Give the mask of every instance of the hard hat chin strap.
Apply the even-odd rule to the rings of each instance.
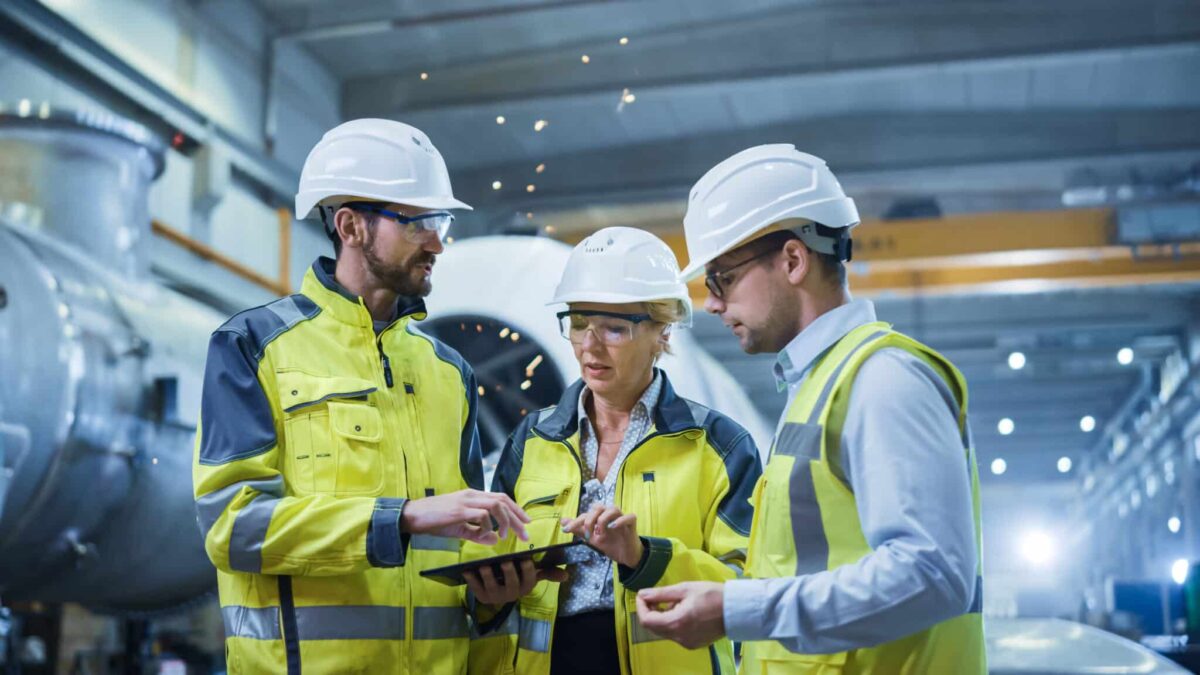
[[[341,243],[336,232],[336,226],[332,225],[328,222],[325,209],[329,208],[332,215],[334,208],[322,205],[318,205],[317,209],[323,224],[323,230],[327,237],[335,246]]]

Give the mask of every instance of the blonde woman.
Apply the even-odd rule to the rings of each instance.
[[[670,249],[654,235],[632,227],[600,229],[573,250],[551,304],[566,305],[558,314],[562,335],[571,342],[582,374],[556,405],[528,416],[509,438],[496,470],[492,490],[510,495],[530,516],[528,545],[542,546],[584,537],[595,549],[578,556],[566,582],[540,581],[513,606],[485,608],[514,596],[486,571],[468,582],[481,616],[493,615],[477,626],[471,657],[472,672],[514,672],[533,675],[588,673],[643,675],[666,673],[734,673],[733,649],[728,639],[691,651],[646,631],[637,621],[635,597],[639,589],[691,580],[724,581],[741,575],[752,515],[749,499],[762,469],[750,434],[724,415],[678,396],[656,361],[669,351],[672,328],[690,324],[692,310],[686,286],[677,281],[678,266]]]

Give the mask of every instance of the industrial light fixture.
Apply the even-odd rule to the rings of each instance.
[[[1003,418],[998,423],[997,428],[999,433],[1006,436],[1012,434],[1015,428],[1015,424],[1013,420],[1009,418]]]
[[[1031,531],[1024,534],[1021,541],[1021,552],[1026,561],[1038,566],[1046,565],[1052,561],[1054,556],[1054,546],[1053,541],[1045,532],[1037,531]]]
[[[1008,364],[1011,370],[1021,370],[1026,364],[1026,357],[1021,351],[1013,351],[1008,357]]]
[[[622,97],[622,101],[626,104],[633,104],[636,100],[636,96],[632,93],[627,90]]]
[[[533,184],[529,184],[526,186],[526,190],[529,194],[530,193],[534,192],[536,190],[536,186]]]
[[[1188,560],[1184,559],[1176,559],[1171,566],[1171,575],[1174,582],[1179,585],[1183,585],[1187,580],[1190,565]]]
[[[619,44],[623,46],[628,44],[629,42],[629,38],[627,37],[621,37],[619,40]]]
[[[1176,516],[1169,517],[1169,519],[1167,524],[1168,528],[1171,533],[1178,533],[1181,528],[1181,522],[1180,518]]]
[[[1083,432],[1088,433],[1092,432],[1095,428],[1096,424],[1095,418],[1089,415],[1085,415],[1080,420],[1080,428]]]
[[[1122,365],[1128,365],[1132,363],[1134,356],[1133,348],[1126,347],[1119,349],[1117,356],[1117,361]]]
[[[539,119],[534,123],[534,127],[535,132],[539,132],[548,126],[548,122],[543,119]]]
[[[1066,473],[1070,472],[1072,465],[1072,461],[1070,457],[1064,456],[1058,459],[1057,464],[1057,468],[1060,473]]]
[[[425,81],[429,79],[429,74],[426,72],[421,72],[420,75],[420,80]]]
[[[495,180],[492,184],[492,189],[495,190],[500,190],[502,187],[502,182],[499,180]]]
[[[500,115],[496,117],[496,124],[501,125],[505,124],[506,120],[506,118],[502,115]]]
[[[1007,469],[1007,462],[1002,458],[997,458],[992,461],[991,466],[991,470],[994,475],[1001,475],[1005,473]]]
[[[540,163],[536,166],[535,171],[535,173],[540,174],[544,172],[546,167],[544,163]]]
[[[586,54],[582,54],[581,59],[582,63],[587,64],[590,62],[590,56]]]

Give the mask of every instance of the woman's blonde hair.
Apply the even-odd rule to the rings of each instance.
[[[686,311],[680,301],[672,299],[664,299],[645,302],[646,312],[651,316],[651,320],[658,324],[669,325],[683,321],[686,317]],[[669,342],[664,342],[660,353],[673,354]]]

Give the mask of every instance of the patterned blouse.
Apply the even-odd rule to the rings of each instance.
[[[579,508],[579,514],[585,513],[595,504],[614,505],[616,481],[624,461],[633,448],[648,435],[653,425],[653,411],[662,389],[662,374],[656,371],[653,380],[634,407],[619,450],[602,483],[595,476],[600,446],[591,421],[587,417],[585,404],[591,393],[585,386],[580,396],[578,409],[583,466],[583,487]],[[559,615],[568,616],[596,610],[613,610],[614,598],[612,561],[603,555],[585,547],[579,547],[586,552],[581,554],[570,578],[561,585]]]

